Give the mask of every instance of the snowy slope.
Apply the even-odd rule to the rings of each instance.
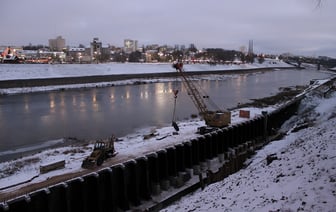
[[[244,169],[228,177],[221,182],[210,185],[203,190],[185,197],[180,201],[161,211],[266,211],[336,211],[336,132],[335,128],[336,122],[336,93],[334,92],[332,97],[327,99],[316,97],[307,98],[302,102],[299,115],[289,120],[286,127],[291,126],[295,123],[301,124],[304,122],[309,123],[310,127],[301,130],[297,132],[289,132],[286,137],[281,140],[272,142],[261,150],[248,162],[248,166]],[[278,158],[268,165],[266,163],[266,156],[274,153]]]

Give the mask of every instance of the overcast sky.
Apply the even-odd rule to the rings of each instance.
[[[311,56],[323,55],[336,57],[336,0],[323,0],[322,5],[317,9],[317,0],[180,0],[43,0],[2,0],[0,10],[1,17],[0,26],[0,45],[16,45],[41,44],[48,45],[48,39],[55,38],[60,35],[66,39],[66,45],[75,46],[82,44],[88,46],[93,37],[97,37],[105,44],[110,44],[121,47],[125,38],[137,40],[139,45],[156,44],[162,45],[166,44],[171,45],[179,44],[189,46],[192,42],[198,48],[218,47],[219,48],[239,50],[242,45],[248,47],[248,41],[253,40],[255,53],[281,53],[290,52],[296,54]]]

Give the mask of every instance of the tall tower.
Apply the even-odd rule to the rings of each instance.
[[[253,55],[253,40],[249,40],[248,54],[249,56]]]
[[[249,63],[253,63],[254,61],[253,45],[253,40],[249,40],[249,45],[248,49],[247,60]]]

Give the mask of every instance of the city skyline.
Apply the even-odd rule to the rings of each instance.
[[[336,6],[336,1],[323,1],[321,7],[316,7],[316,1],[310,0],[285,0],[274,2],[263,0],[248,2],[242,0],[226,2],[217,0],[205,3],[198,0],[172,1],[163,1],[147,0],[139,2],[126,1],[118,2],[102,0],[94,1],[67,1],[61,0],[56,2],[40,0],[18,2],[9,1],[3,2],[1,10],[3,20],[0,24],[2,35],[0,39],[0,45],[13,45],[42,44],[47,45],[49,39],[62,35],[66,40],[66,44],[70,46],[77,46],[81,44],[88,45],[93,37],[98,37],[103,43],[118,46],[123,46],[123,41],[128,38],[140,41],[138,46],[151,44],[170,45],[188,45],[192,43],[198,48],[220,48],[238,50],[242,46],[248,47],[249,40],[254,40],[254,52],[259,53],[279,54],[288,52],[299,55],[312,56],[327,56],[336,57],[336,29],[333,22],[335,16],[333,11]]]

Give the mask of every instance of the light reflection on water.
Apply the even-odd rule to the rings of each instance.
[[[168,82],[166,83],[158,83],[74,90],[54,92],[36,93],[0,97],[0,152],[27,145],[40,143],[50,140],[71,136],[80,138],[91,139],[108,137],[113,133],[119,137],[133,132],[137,129],[148,126],[169,126],[172,118],[174,96],[172,90],[179,89],[176,115],[179,120],[189,118],[191,114],[197,114],[197,110],[188,96],[186,91],[180,82]],[[277,92],[279,87],[290,86],[301,84],[308,84],[311,79],[328,77],[328,74],[315,71],[280,70],[278,71],[229,77],[223,80],[201,80],[197,81],[220,108],[228,108],[233,107],[240,103],[249,101],[250,99],[268,96]]]
[[[30,110],[29,105],[29,100],[25,95],[24,97],[24,109],[25,113],[29,113],[30,112],[29,108]]]

